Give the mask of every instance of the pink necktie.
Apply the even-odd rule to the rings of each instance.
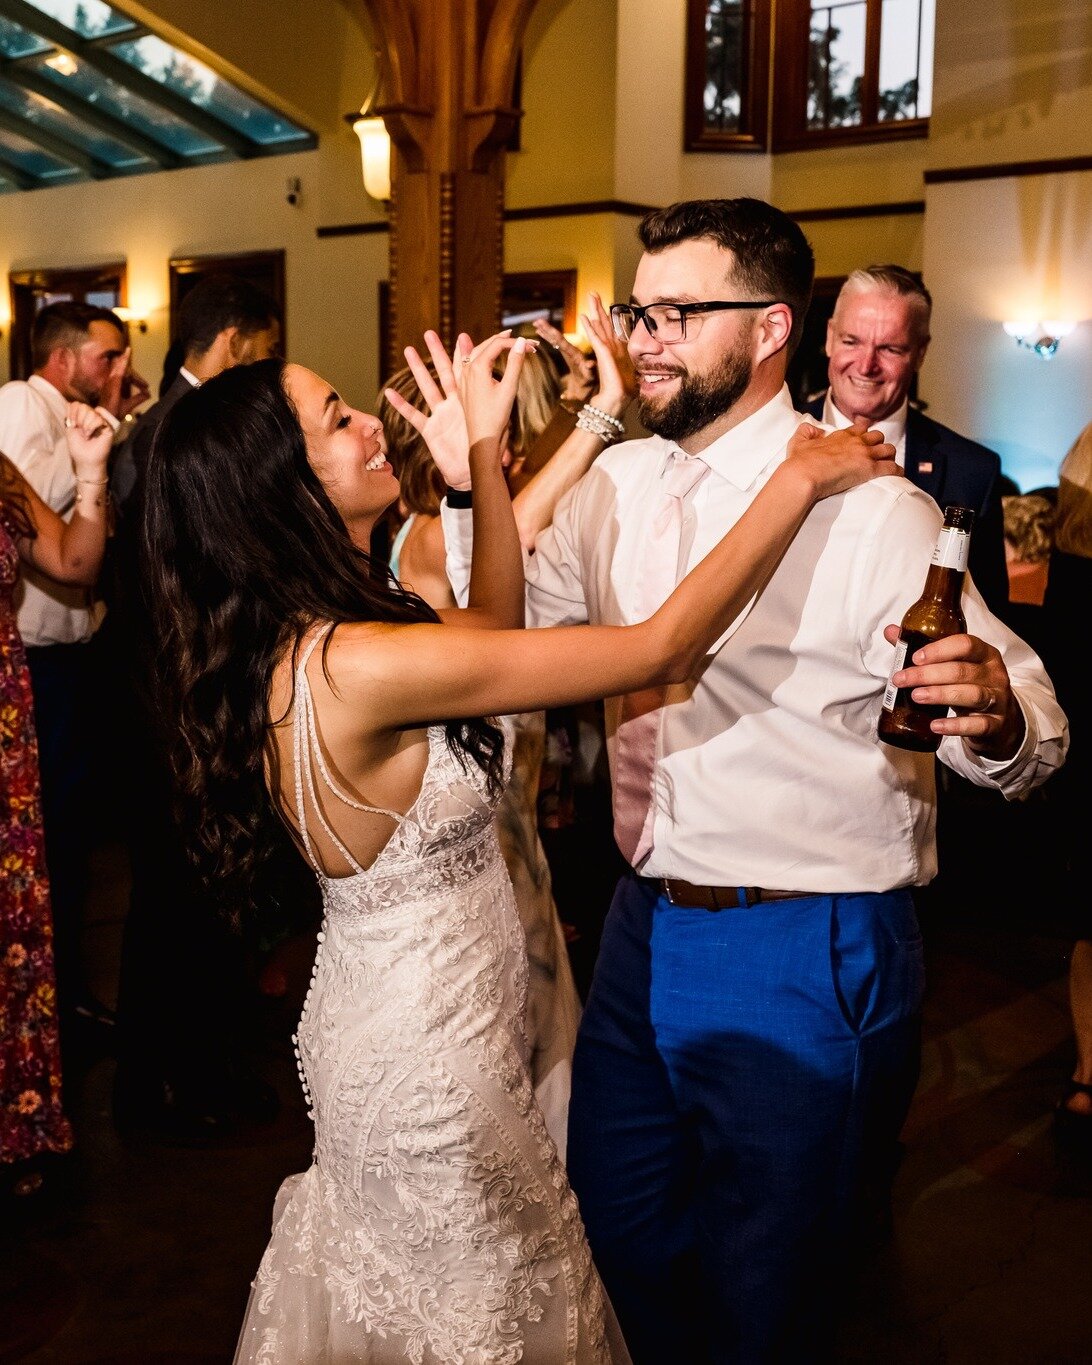
[[[619,849],[632,865],[637,867],[651,848],[653,817],[651,789],[658,732],[666,689],[657,686],[624,696],[616,738],[614,786],[614,830]],[[661,606],[678,582],[681,537],[686,497],[710,469],[701,459],[675,452],[661,483],[660,504],[653,518],[639,566],[634,599],[637,619],[647,619]]]

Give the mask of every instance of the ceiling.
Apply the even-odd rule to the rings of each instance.
[[[318,143],[315,134],[214,72],[210,67],[104,0],[0,0],[0,193],[309,149]]]

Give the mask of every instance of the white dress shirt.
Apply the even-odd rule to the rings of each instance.
[[[900,468],[905,468],[906,429],[909,404],[905,398],[900,407],[885,420],[869,422],[870,428],[882,431],[885,440],[895,446],[895,459]],[[834,402],[832,396],[832,391],[828,389],[825,400],[822,420],[825,425],[837,429],[844,429],[853,425],[853,419],[844,415]]]
[[[69,402],[50,382],[33,373],[27,381],[11,381],[0,387],[0,449],[14,463],[41,498],[67,522],[75,507],[76,480],[64,426]],[[62,585],[24,565],[16,588],[17,626],[25,646],[88,641],[101,620],[105,610],[87,588]],[[99,412],[117,430],[117,419],[100,408]]]
[[[942,518],[933,499],[902,477],[879,478],[816,504],[764,590],[714,648],[697,678],[669,689],[661,720],[653,782],[653,847],[639,871],[712,885],[747,885],[816,892],[879,891],[926,883],[936,874],[934,757],[888,747],[875,735],[880,703],[895,652],[881,634],[921,592]],[[610,447],[564,499],[527,560],[528,625],[634,622],[633,584],[670,444],[655,436]],[[977,590],[968,585],[963,602],[969,630],[1000,648],[1028,725],[1025,741],[1014,759],[1000,764],[976,757],[952,736],[942,741],[939,758],[976,785],[998,787],[1010,799],[1041,783],[1062,762],[1068,741],[1067,724],[1037,655],[988,611]],[[801,421],[785,387],[776,398],[701,453],[712,470],[693,493],[685,565],[692,568],[737,520],[786,454],[786,445]],[[460,600],[465,600],[471,536],[470,513],[445,507],[448,571]],[[605,703],[611,766],[619,702]]]

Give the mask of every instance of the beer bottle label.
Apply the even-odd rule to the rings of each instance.
[[[907,652],[907,642],[901,638],[896,642],[894,660],[891,672],[892,676],[903,667]],[[898,690],[889,677],[882,699],[882,709],[886,711],[893,711]]]
[[[965,530],[945,527],[940,531],[931,559],[933,565],[964,572],[967,567],[969,551],[970,536]]]

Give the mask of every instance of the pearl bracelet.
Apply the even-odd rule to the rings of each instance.
[[[585,404],[575,422],[577,428],[586,431],[595,436],[608,446],[621,439],[622,431],[617,429],[615,425],[616,420],[591,405]]]
[[[618,418],[598,407],[589,403],[585,403],[583,410],[600,419],[611,426],[618,432],[620,436],[624,434],[625,430],[624,423]]]

